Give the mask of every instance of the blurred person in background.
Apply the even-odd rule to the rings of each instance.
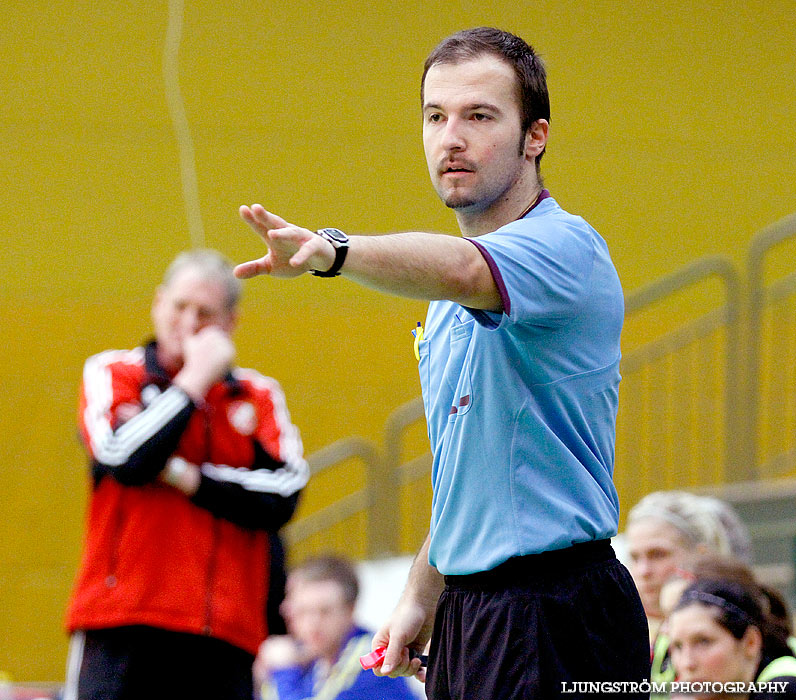
[[[740,563],[751,563],[751,542],[747,529],[731,507],[720,500],[680,491],[660,491],[648,495],[632,508],[628,516],[626,536],[630,561],[630,570],[640,591],[650,627],[651,680],[660,683],[674,680],[674,672],[669,654],[669,638],[665,630],[664,591],[669,581],[669,606],[673,606],[685,585],[694,578],[688,571],[695,558],[711,553],[723,557],[733,557]]]
[[[683,567],[678,569],[663,585],[660,596],[660,608],[664,619],[655,642],[651,679],[658,682],[675,680],[675,673],[671,657],[668,617],[677,606],[684,590],[694,582],[707,579],[735,582],[755,594],[761,608],[766,614],[772,625],[778,625],[788,642],[789,647],[792,647],[790,612],[784,598],[774,589],[759,583],[752,568],[739,559],[714,553],[699,554]]]
[[[664,619],[656,643],[656,653],[653,659],[652,681],[674,680],[675,674],[670,655],[668,625],[668,618],[679,602],[684,590],[695,581],[704,580],[718,580],[737,583],[755,594],[761,608],[766,615],[771,625],[778,626],[792,653],[796,645],[796,641],[792,636],[792,620],[786,601],[778,591],[758,581],[751,567],[739,559],[711,553],[696,556],[684,569],[678,569],[673,576],[664,583],[660,595],[660,606]]]
[[[79,410],[80,433],[90,460],[91,488],[82,561],[66,616],[71,635],[65,700],[113,700],[125,698],[216,698],[252,700],[251,666],[259,646],[268,633],[269,593],[278,589],[282,562],[277,530],[291,518],[309,474],[299,434],[291,420],[278,382],[234,364],[235,349],[231,336],[236,324],[240,285],[226,260],[214,251],[196,250],[180,254],[170,265],[151,305],[155,339],[132,350],[107,351],[89,358],[85,364]]]
[[[629,568],[640,594],[648,621],[651,647],[655,642],[663,617],[660,607],[660,592],[665,582],[675,574],[678,568],[685,568],[694,556],[708,552],[732,556],[749,563],[751,559],[751,543],[746,528],[730,506],[712,497],[705,497],[682,491],[659,491],[647,495],[629,511],[625,532],[630,563]]]
[[[737,700],[767,700],[796,698],[796,661],[787,643],[787,634],[776,620],[772,620],[760,604],[759,590],[735,581],[716,579],[702,579],[688,585],[668,620],[672,659],[678,681],[722,683],[781,683],[782,687],[775,692],[751,692],[733,693],[711,692],[687,696],[693,698],[718,698],[731,697]]]
[[[288,577],[287,594],[282,608],[290,636],[271,636],[262,643],[254,668],[255,679],[263,687],[262,696],[265,700],[302,700],[316,698],[327,700],[414,700],[415,696],[410,692],[406,679],[379,677],[361,667],[359,658],[369,652],[372,633],[355,624],[354,611],[359,591],[358,579],[351,562],[338,557],[327,556],[309,559],[293,570]]]

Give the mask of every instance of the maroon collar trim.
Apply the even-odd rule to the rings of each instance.
[[[542,189],[541,191],[535,200],[521,215],[517,217],[517,220],[521,219],[528,215],[540,202],[547,198],[552,197],[547,189]]]

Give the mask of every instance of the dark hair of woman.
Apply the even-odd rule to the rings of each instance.
[[[741,639],[748,628],[753,625],[760,630],[762,638],[762,659],[770,659],[792,654],[787,644],[788,631],[784,627],[781,621],[767,610],[768,606],[763,603],[764,594],[759,587],[748,587],[736,581],[713,579],[699,579],[685,589],[675,609],[679,610],[689,605],[696,603],[715,609],[715,621],[727,630],[737,639]]]

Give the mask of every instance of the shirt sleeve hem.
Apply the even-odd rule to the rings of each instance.
[[[467,238],[479,251],[488,265],[499,294],[505,315],[510,316],[511,312],[511,299],[499,268],[494,259],[485,246],[481,243],[473,239]]]

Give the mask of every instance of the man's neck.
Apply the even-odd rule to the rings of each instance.
[[[341,643],[340,647],[333,653],[324,654],[318,657],[318,670],[321,676],[324,677],[328,676],[332,669],[339,659],[340,655],[345,645]]]
[[[503,226],[522,217],[534,206],[543,190],[543,184],[534,178],[533,186],[509,193],[502,201],[495,203],[486,210],[479,212],[456,212],[457,221],[461,232],[464,237],[476,237],[494,231]]]
[[[327,652],[320,655],[318,659],[326,668],[327,673],[335,665],[339,659],[349,641],[356,632],[356,625],[352,622],[349,632],[341,639],[334,650],[327,650]]]

